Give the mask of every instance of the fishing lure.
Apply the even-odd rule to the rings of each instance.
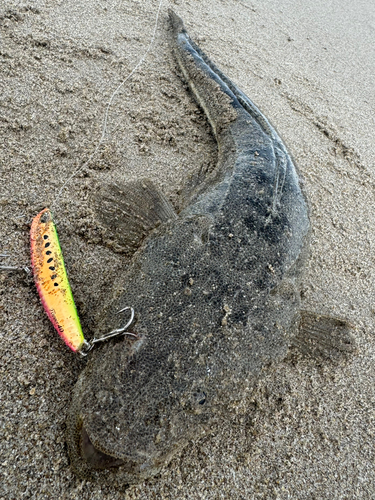
[[[82,330],[65,267],[57,232],[49,209],[45,207],[33,220],[30,233],[31,247],[31,259],[35,283],[43,305],[46,312],[54,327],[65,342],[74,352],[81,351],[85,343],[85,339]]]
[[[136,335],[126,331],[133,321],[134,317],[134,311],[132,307],[127,307],[118,312],[131,309],[131,318],[124,327],[110,332],[102,337],[88,342],[84,336],[70,286],[56,229],[50,210],[45,207],[33,220],[30,233],[31,247],[31,260],[35,284],[45,310],[54,327],[71,350],[85,356],[92,348],[94,344],[120,334],[129,335],[136,337]]]

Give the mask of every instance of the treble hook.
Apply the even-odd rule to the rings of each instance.
[[[125,331],[133,322],[135,314],[134,309],[128,306],[118,311],[117,315],[118,314],[126,310],[131,310],[131,316],[129,320],[126,325],[121,328],[113,330],[99,338],[94,338],[89,342],[85,340],[84,344],[79,352],[82,356],[86,356],[93,348],[96,343],[102,342],[107,340],[113,337],[121,335],[127,335],[132,337],[137,338],[137,334]]]

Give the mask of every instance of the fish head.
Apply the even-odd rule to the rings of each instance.
[[[198,368],[191,367],[186,371],[182,366],[185,360],[180,357],[177,352],[163,354],[159,348],[148,349],[147,339],[125,340],[103,346],[93,353],[86,368],[82,373],[76,385],[67,422],[67,440],[72,467],[78,476],[88,478],[108,478],[108,473],[122,484],[132,484],[157,474],[188,441],[206,432],[213,408],[207,393],[213,393],[205,388],[204,372],[207,368],[198,363],[194,363]]]

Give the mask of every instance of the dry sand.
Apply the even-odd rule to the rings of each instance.
[[[164,0],[154,46],[142,66],[115,98],[110,112],[107,139],[94,159],[60,196],[54,212],[75,297],[87,336],[92,336],[101,300],[113,277],[126,265],[126,258],[101,246],[85,217],[85,199],[96,180],[149,177],[178,205],[178,192],[190,171],[215,163],[216,146],[205,119],[180,81],[168,40],[166,10],[169,5],[182,16],[191,35],[227,75],[255,101],[283,137],[302,174],[311,203],[313,232],[311,255],[304,283],[304,307],[345,317],[355,324],[358,352],[348,363],[337,366],[298,357],[265,373],[244,420],[230,414],[227,425],[183,451],[153,480],[119,493],[109,487],[78,480],[70,471],[64,442],[65,418],[74,384],[84,363],[69,352],[54,332],[42,310],[32,279],[21,273],[0,272],[1,425],[0,498],[119,499],[183,498],[232,499],[369,499],[375,497],[374,446],[375,391],[374,292],[375,231],[373,221],[375,202],[374,146],[375,86],[375,4],[370,0],[297,1],[287,0]],[[146,49],[153,30],[158,0],[47,0],[25,1],[7,0],[0,5],[0,87],[1,180],[0,191],[0,254],[8,253],[2,264],[29,265],[28,230],[32,217],[51,202],[64,181],[87,160],[99,140],[106,105],[114,89],[126,77]]]

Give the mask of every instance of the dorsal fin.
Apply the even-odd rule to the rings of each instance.
[[[161,223],[178,217],[173,207],[161,192],[149,179],[143,179],[124,184],[118,183],[102,184],[91,200],[91,206],[99,223],[103,226],[105,233],[104,243],[116,251],[130,255],[134,253],[151,231]]]

